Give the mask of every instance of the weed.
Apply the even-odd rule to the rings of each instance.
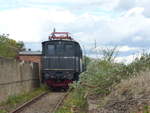
[[[2,109],[1,111],[0,109],[0,113],[7,113],[7,111]]]
[[[65,101],[63,105],[56,113],[72,113],[77,112],[80,113],[78,112],[83,113],[87,113],[85,111],[87,106],[86,99],[85,95],[84,97],[85,91],[84,93],[85,90],[81,87],[75,86],[77,87],[79,87],[73,90]]]

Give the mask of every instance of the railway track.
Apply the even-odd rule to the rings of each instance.
[[[9,113],[55,113],[60,106],[60,104],[61,106],[63,102],[66,97],[68,96],[69,92],[69,91],[67,92],[46,92],[34,98],[28,102],[27,102],[16,109],[13,111]]]

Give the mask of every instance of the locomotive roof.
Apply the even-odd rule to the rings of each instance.
[[[42,42],[43,45],[43,43],[52,42],[56,42],[60,41],[69,42],[73,42],[79,44],[77,41],[73,40],[50,40]]]

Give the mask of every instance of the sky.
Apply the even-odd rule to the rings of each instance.
[[[149,51],[150,43],[150,10],[149,3],[150,5],[150,0],[87,0],[26,0],[0,0],[0,34],[7,33],[5,34],[10,34],[10,38],[12,38],[18,41],[24,41],[26,48],[30,48],[35,51],[37,50],[41,50],[41,42],[48,39],[48,35],[52,32],[54,27],[56,28],[56,31],[65,31],[70,32],[73,38],[78,41],[86,52],[87,55],[93,57],[97,57],[100,53],[97,51],[102,48],[112,48],[117,46],[119,51],[118,61],[131,62],[135,57],[139,53],[144,50]],[[96,49],[95,46],[95,41],[96,43]]]

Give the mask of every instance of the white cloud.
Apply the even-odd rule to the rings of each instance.
[[[136,0],[119,0],[118,3],[117,8],[116,6],[117,11],[118,9],[121,10],[128,10],[134,7],[136,3]]]
[[[51,27],[55,27],[55,24],[59,25],[63,24],[62,25],[68,24],[74,21],[75,19],[75,15],[66,10],[58,11],[54,9],[46,11],[46,10],[31,8],[20,8],[18,9],[3,11],[0,12],[0,33],[9,33],[11,37],[17,40],[21,40],[30,42],[35,41],[41,41],[43,37],[44,38],[47,38],[48,32],[53,28]]]
[[[128,45],[124,45],[124,46],[99,46],[93,49],[90,50],[95,51],[100,51],[104,49],[114,49],[116,47],[116,51],[123,52],[135,51],[139,51],[143,48],[135,47],[129,47]],[[90,49],[89,47],[88,49]]]
[[[140,41],[144,40],[144,38],[140,36],[135,36],[133,39],[134,42]]]
[[[120,16],[113,18],[112,17],[105,14],[103,15],[97,15],[86,13],[85,13],[78,15],[71,12],[65,9],[57,7],[52,7],[47,10],[34,8],[22,8],[11,10],[4,11],[0,11],[0,23],[0,32],[3,33],[9,33],[11,37],[17,40],[30,41],[28,42],[35,41],[39,41],[47,39],[48,32],[54,27],[60,31],[68,31],[74,34],[75,38],[80,41],[86,44],[90,44],[90,43],[94,44],[95,39],[96,40],[98,44],[103,44],[111,42],[118,42],[127,37],[131,37],[134,41],[135,36],[133,37],[134,34],[139,33],[139,31],[144,30],[141,33],[146,32],[150,37],[149,31],[145,31],[150,27],[150,19],[146,18],[142,15],[143,8],[134,8],[124,13]],[[140,34],[138,35],[141,36]]]
[[[150,0],[119,0],[118,2],[118,6],[117,4],[116,8],[113,8],[117,11],[118,10],[125,11],[126,9],[126,11],[136,7],[140,7],[144,8],[143,14],[145,15],[143,16],[150,17],[150,10],[149,3],[150,5]]]
[[[130,56],[126,56],[118,57],[116,58],[115,62],[121,62],[127,64],[131,63],[134,59],[135,61],[135,58],[138,56],[132,55],[128,55]]]
[[[125,17],[139,16],[141,16],[144,10],[144,8],[140,7],[135,7],[137,8],[133,8],[127,11],[124,16]]]
[[[77,33],[78,37],[81,37],[81,40],[85,42],[87,42],[87,38],[89,43],[90,42],[94,43],[95,39],[97,42],[98,43],[103,44],[111,42],[118,42],[129,37],[134,40],[135,36],[133,35],[137,35],[137,34],[142,37],[142,35],[146,33],[149,37],[150,35],[148,31],[147,31],[150,26],[150,20],[149,18],[145,18],[142,14],[143,12],[143,8],[141,8],[137,7],[137,8],[130,9],[130,10],[125,12],[120,16],[113,18],[110,15],[109,17],[104,15],[105,16],[95,16],[88,14],[90,15],[86,16],[83,15],[78,18],[77,18],[76,22],[72,23],[69,27],[69,28],[73,28]],[[143,30],[142,31],[142,32],[139,31]],[[143,36],[143,37],[147,38],[144,36]]]
[[[140,48],[135,47],[123,46],[118,46],[119,52],[123,52],[134,51],[140,50]]]

